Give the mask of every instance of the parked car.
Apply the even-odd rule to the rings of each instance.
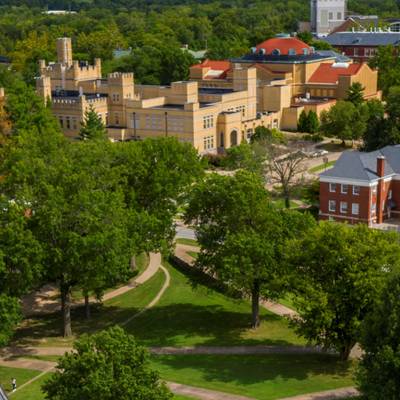
[[[314,157],[315,158],[324,156],[328,154],[328,151],[321,149],[320,150],[316,150],[316,151],[312,153],[312,157]]]

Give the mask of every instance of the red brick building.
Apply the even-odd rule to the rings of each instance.
[[[320,210],[319,215],[321,220],[331,220],[353,224],[359,223],[374,224],[380,224],[391,218],[400,217],[400,145],[395,146],[388,146],[378,151],[367,153],[352,151],[347,151],[343,153],[332,169],[326,171],[320,175]]]
[[[368,62],[377,52],[379,47],[391,45],[395,47],[397,51],[400,43],[400,32],[382,31],[372,31],[357,32],[337,32],[330,35],[323,39],[343,54],[351,58],[356,62]]]

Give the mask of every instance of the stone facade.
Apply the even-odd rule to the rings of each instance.
[[[202,153],[213,153],[238,144],[249,138],[257,126],[279,127],[280,111],[257,114],[257,75],[255,69],[238,67],[232,70],[230,82],[223,88],[212,88],[201,87],[197,81],[174,82],[169,86],[135,85],[133,73],[111,73],[103,80],[101,72],[101,61],[97,58],[93,66],[73,60],[71,42],[70,38],[60,38],[57,42],[58,62],[47,65],[44,61],[40,61],[40,75],[37,79],[37,92],[45,99],[51,100],[53,113],[59,121],[65,135],[72,137],[77,137],[86,110],[91,106],[100,115],[106,125],[110,138],[116,140],[140,140],[148,137],[167,136],[177,137],[180,141],[190,143]]]

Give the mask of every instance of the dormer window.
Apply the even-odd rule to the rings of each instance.
[[[279,56],[281,53],[282,52],[278,49],[274,49],[272,52],[272,55],[277,56]]]
[[[296,50],[292,48],[290,48],[288,52],[288,55],[292,56],[296,55]]]
[[[261,55],[265,55],[266,54],[266,50],[262,48],[259,50],[259,54]]]
[[[307,48],[303,48],[302,51],[303,51],[303,55],[309,55],[309,49]]]

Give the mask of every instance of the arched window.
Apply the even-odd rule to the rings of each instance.
[[[236,146],[237,146],[238,142],[238,134],[236,130],[232,130],[234,131],[231,131],[230,137],[231,147]]]

